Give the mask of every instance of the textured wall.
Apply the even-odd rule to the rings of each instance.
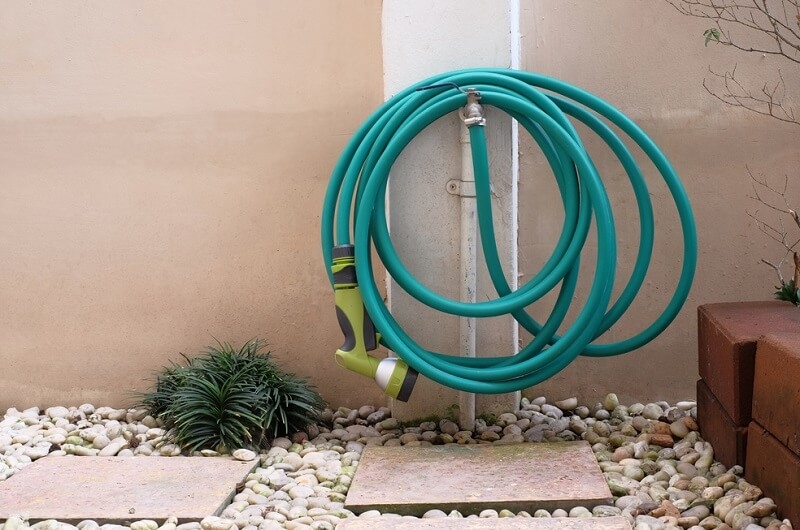
[[[721,72],[737,63],[739,75],[758,84],[780,63],[758,56],[741,56],[719,46],[703,46],[702,33],[709,23],[679,15],[665,2],[618,1],[611,4],[551,1],[522,4],[523,67],[573,83],[602,97],[633,118],[654,139],[674,165],[685,184],[697,219],[700,248],[696,279],[688,302],[674,323],[657,340],[631,354],[609,359],[580,359],[562,373],[526,394],[544,394],[556,399],[575,394],[591,401],[613,390],[626,400],[693,397],[697,377],[696,306],[708,302],[770,298],[776,277],[759,259],[780,257],[779,251],[754,225],[745,213],[758,207],[747,196],[751,188],[745,166],[773,177],[780,185],[784,175],[794,176],[800,160],[800,129],[726,107],[706,93],[701,85],[709,65]],[[651,166],[644,166],[656,212],[656,244],[652,265],[641,294],[629,312],[602,340],[617,340],[641,330],[659,314],[671,295],[682,259],[677,218],[664,185]],[[522,147],[520,186],[520,269],[523,282],[549,253],[563,219],[551,174],[529,139]],[[617,286],[627,279],[637,247],[638,227],[634,200],[620,166],[591,138],[586,143],[604,177],[615,211],[621,255]],[[576,297],[578,306],[590,283],[592,258],[584,259],[585,289]],[[784,68],[787,86],[799,86],[798,69]],[[800,204],[800,186],[795,180],[789,190]]]
[[[332,351],[341,341],[319,249],[319,212],[330,169],[349,135],[382,99],[381,3],[367,0],[263,2],[253,0],[231,6],[223,2],[90,2],[5,4],[0,11],[0,267],[0,407],[92,402],[114,405],[128,403],[130,391],[147,389],[149,375],[181,352],[194,353],[217,339],[238,343],[256,336],[265,338],[282,365],[313,380],[333,404],[379,402],[381,394],[361,378],[334,367]]]
[[[240,2],[236,8],[206,0],[192,3],[123,2],[5,5],[0,8],[0,385],[0,407],[58,404],[125,404],[130,391],[148,388],[147,377],[181,352],[194,353],[217,338],[239,343],[256,335],[265,337],[283,366],[311,378],[334,405],[385,402],[373,382],[335,367],[331,350],[341,341],[318,247],[319,209],[330,169],[350,134],[382,99],[418,77],[462,66],[503,63],[509,46],[508,3],[481,9],[482,45],[471,55],[443,30],[457,25],[451,36],[470,37],[442,7],[415,22],[402,3],[346,0],[331,2]],[[774,64],[765,58],[738,56],[718,46],[702,47],[703,22],[679,16],[667,3],[624,0],[601,6],[575,1],[522,2],[522,67],[570,81],[599,95],[633,117],[663,149],[684,179],[697,216],[701,248],[697,279],[686,307],[666,333],[644,349],[615,359],[579,361],[552,380],[527,392],[558,398],[575,393],[590,401],[612,390],[628,401],[693,396],[696,373],[695,307],[704,302],[769,298],[775,276],[758,259],[775,257],[777,249],[758,232],[744,210],[753,208],[745,166],[780,179],[800,165],[800,130],[720,105],[701,88],[708,64],[720,70],[739,62],[739,72],[756,80]],[[520,273],[523,282],[548,254],[560,220],[551,177],[528,140],[523,140],[519,216]],[[648,169],[660,229],[653,263],[642,297],[610,335],[616,339],[641,329],[666,304],[681,260],[675,219],[663,186]],[[623,280],[636,244],[636,222],[629,192],[618,168],[595,142],[588,145],[606,179],[617,214]],[[419,139],[424,167],[450,176],[459,172],[457,127],[445,137]],[[426,316],[414,333],[434,348],[454,342],[458,326]],[[443,409],[457,398],[437,385],[420,385],[412,411]],[[383,56],[381,39],[399,38],[410,26],[431,28],[430,33]],[[455,295],[447,265],[435,267],[429,284]],[[440,233],[423,244],[457,248],[457,234]],[[410,265],[422,273],[431,266],[409,253]],[[422,218],[413,216],[411,233],[427,229]],[[416,168],[414,157],[404,154],[400,168]],[[492,331],[480,340],[498,343],[506,340]],[[399,312],[411,319],[416,311],[411,303]],[[786,84],[800,84],[785,68]],[[455,203],[438,213],[458,213]]]

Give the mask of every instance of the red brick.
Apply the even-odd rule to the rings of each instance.
[[[745,466],[747,435],[747,427],[738,427],[727,414],[720,403],[701,379],[697,383],[697,390],[698,422],[702,437],[713,445],[716,459],[729,467],[737,464]]]
[[[777,503],[779,517],[790,519],[794,527],[800,527],[800,457],[792,453],[757,422],[752,421],[748,429],[747,465],[745,469],[745,477],[749,482],[758,486]]]
[[[698,308],[698,353],[700,375],[737,426],[746,426],[751,418],[752,389],[756,341],[765,334],[795,330],[800,331],[800,311],[790,303],[777,301],[706,304]]]
[[[752,418],[766,428],[772,435],[792,452],[800,457],[800,334],[796,333],[769,334],[758,342],[755,367]]]

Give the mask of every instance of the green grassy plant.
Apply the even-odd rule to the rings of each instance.
[[[800,305],[800,289],[797,289],[794,279],[792,279],[787,282],[782,282],[780,286],[775,286],[776,290],[774,294],[774,297],[779,300],[788,301],[792,303],[796,306]]]
[[[238,350],[227,343],[217,343],[198,357],[190,358],[184,356],[185,364],[171,364],[157,375],[155,390],[141,395],[141,403],[152,416],[163,420],[167,431],[166,440],[177,444],[188,451],[210,449],[225,452],[241,447],[259,450],[268,446],[271,439],[298,431],[315,422],[325,404],[321,397],[303,378],[280,370],[263,350],[265,343],[257,338],[247,342]]]

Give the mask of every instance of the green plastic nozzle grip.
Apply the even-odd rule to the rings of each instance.
[[[334,280],[335,299],[337,318],[345,339],[341,347],[335,352],[336,363],[345,368],[369,377],[375,377],[379,360],[366,353],[377,348],[380,337],[364,307],[362,296],[358,284],[355,270],[354,249],[352,245],[343,245],[334,247],[332,269]]]

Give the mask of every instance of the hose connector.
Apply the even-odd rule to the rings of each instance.
[[[467,105],[463,108],[462,118],[466,127],[471,127],[476,125],[481,126],[485,126],[486,122],[482,105],[479,102],[481,98],[480,92],[474,88],[469,88],[466,90],[467,96]]]
[[[391,397],[404,401],[408,400],[417,378],[418,373],[399,358],[385,358],[380,360],[368,354],[367,351],[375,350],[379,344],[380,336],[365,309],[356,274],[354,245],[341,245],[333,248],[331,269],[333,276],[337,319],[345,338],[344,343],[335,353],[336,363],[342,367],[368,377],[374,378],[383,391]]]

